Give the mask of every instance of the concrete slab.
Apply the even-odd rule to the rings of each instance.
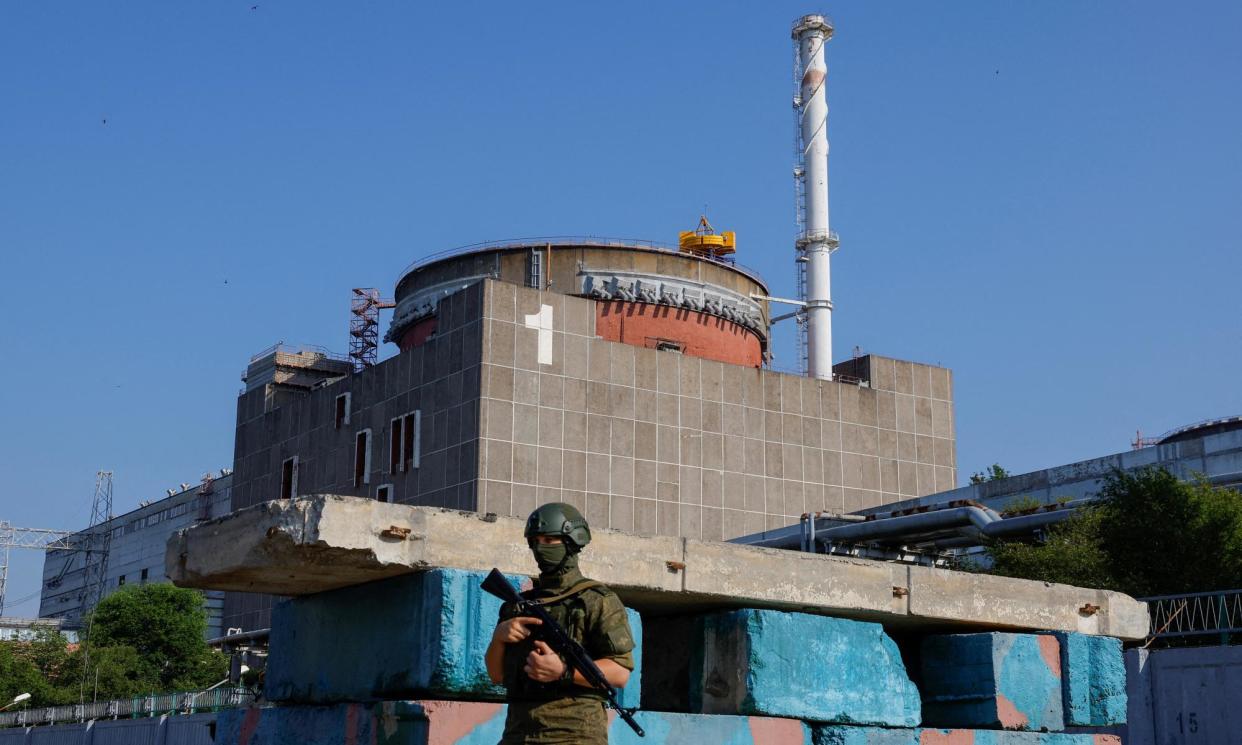
[[[599,529],[581,561],[584,573],[613,587],[628,605],[644,612],[691,612],[733,607],[763,607],[927,627],[963,627],[1071,631],[1137,640],[1145,637],[1149,627],[1145,604],[1119,593],[848,558],[658,536],[644,536]],[[529,574],[534,568],[522,536],[523,521],[434,508],[382,503],[367,499],[320,495],[257,505],[179,532],[169,539],[166,556],[167,575],[179,586],[292,595],[304,595],[436,567],[483,571],[496,567],[509,574]]]
[[[1132,640],[1145,638],[1149,625],[1146,605],[1120,593],[1080,588],[1050,583],[916,566],[905,566],[908,576],[908,613],[921,618],[946,620],[969,618],[1000,628],[1027,627],[1116,637]]]
[[[435,701],[411,701],[407,702],[384,702],[376,705],[340,704],[333,706],[293,706],[239,709],[220,712],[216,745],[419,745],[494,745],[502,735],[506,712],[504,704],[494,703]],[[711,743],[715,745],[811,745],[811,729],[800,721],[759,717],[736,717],[638,712],[636,718],[647,734],[641,739],[615,715],[610,717],[609,742],[615,745],[684,745],[688,743]]]
[[[814,725],[813,730],[813,745],[1121,745],[1121,739],[1112,735],[1017,732],[957,729],[889,729],[833,725]]]
[[[978,634],[935,635],[924,638],[920,651],[924,723],[935,726],[999,728],[1010,730],[1059,732],[1065,729],[1063,710],[1060,645],[1054,636],[1045,634],[982,633]]]
[[[897,647],[879,624],[780,611],[751,609],[704,615],[699,620],[689,677],[691,710],[702,713],[782,716],[813,721],[912,727],[921,723],[919,692],[909,678]]]

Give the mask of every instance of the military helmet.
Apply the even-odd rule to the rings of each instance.
[[[524,534],[529,543],[535,536],[560,536],[571,546],[580,550],[590,542],[591,536],[588,523],[578,509],[568,503],[554,502],[539,506],[527,519]]]

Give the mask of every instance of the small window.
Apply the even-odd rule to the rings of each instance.
[[[291,499],[297,495],[297,488],[298,470],[299,461],[298,456],[294,456],[283,461],[281,474],[280,495],[280,499]]]
[[[351,405],[351,394],[347,392],[337,396],[335,400],[335,407],[334,426],[338,429],[350,423]]]
[[[684,352],[684,344],[675,341],[667,340],[657,340],[655,345],[656,351],[668,351],[680,353]]]
[[[141,571],[140,578],[141,583],[145,584],[148,579],[149,575],[149,569],[144,567]]]
[[[389,474],[395,474],[404,470],[403,451],[403,433],[402,418],[399,417],[391,420],[389,434]]]
[[[542,249],[531,249],[528,259],[527,266],[527,277],[526,286],[537,289],[544,289],[544,273]]]
[[[377,487],[375,498],[378,502],[392,503],[392,484],[385,484]]]
[[[122,586],[125,585],[126,581],[126,576],[122,574],[118,578],[118,583],[117,581],[118,586]]]
[[[355,450],[354,477],[354,486],[357,488],[370,483],[371,459],[371,430],[367,429],[356,433]]]
[[[421,409],[406,415],[402,419],[403,430],[402,461],[406,472],[419,468],[420,464],[421,422]]]

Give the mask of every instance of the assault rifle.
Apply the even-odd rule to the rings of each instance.
[[[645,737],[645,732],[633,717],[634,709],[623,708],[618,702],[615,691],[588,652],[561,627],[538,601],[528,600],[521,596],[498,569],[492,569],[481,585],[483,590],[505,602],[513,604],[516,608],[518,615],[538,618],[542,623],[532,631],[534,638],[543,641],[563,658],[570,667],[579,671],[590,685],[606,695],[608,705],[641,737]]]

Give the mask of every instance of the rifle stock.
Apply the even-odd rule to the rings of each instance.
[[[605,675],[583,647],[576,641],[557,623],[540,603],[522,598],[499,570],[493,568],[480,586],[483,590],[505,602],[515,604],[520,615],[538,618],[542,622],[536,635],[551,647],[574,669],[578,670],[589,684],[606,695],[608,705],[641,737],[645,737],[645,732],[633,717],[634,709],[627,709],[620,706],[614,689],[608,682]]]

